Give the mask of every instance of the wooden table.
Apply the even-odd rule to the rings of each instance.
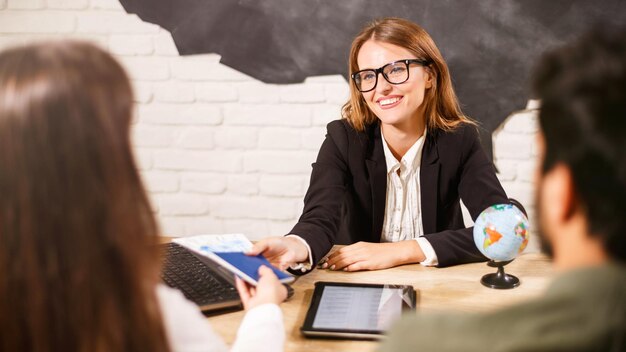
[[[385,270],[358,272],[335,272],[316,268],[312,273],[299,277],[292,285],[296,292],[290,300],[281,304],[284,317],[286,333],[286,351],[373,351],[379,343],[372,341],[315,339],[306,338],[301,335],[299,329],[303,322],[311,299],[315,281],[324,281],[397,284],[412,285],[420,294],[417,313],[429,311],[456,311],[471,312],[486,311],[506,306],[540,295],[550,281],[552,274],[551,264],[543,254],[530,253],[522,255],[504,268],[506,272],[517,276],[521,281],[521,286],[508,290],[499,290],[487,288],[480,283],[480,279],[484,274],[495,272],[495,268],[488,267],[485,263],[466,264],[447,268],[439,268],[425,267],[418,264],[402,266]],[[214,330],[223,337],[227,343],[232,344],[244,313],[240,311],[208,318]]]

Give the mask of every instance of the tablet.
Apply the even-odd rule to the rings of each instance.
[[[303,325],[300,330],[302,334],[309,337],[328,337],[354,339],[377,339],[382,337],[393,322],[397,320],[403,312],[416,310],[416,292],[412,286],[329,282],[316,282],[312,300]]]

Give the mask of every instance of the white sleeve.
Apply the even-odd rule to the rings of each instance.
[[[157,286],[157,296],[159,300],[163,320],[171,351],[191,352],[210,351],[228,351],[227,347],[220,336],[215,333],[207,320],[195,304],[187,300],[180,291],[161,284]]]
[[[425,237],[419,237],[415,239],[422,250],[425,256],[425,260],[419,263],[425,266],[434,266],[438,265],[438,259],[434,250],[431,244]]]
[[[261,350],[266,352],[283,351],[285,342],[285,331],[281,309],[275,304],[264,304],[251,309],[247,312],[238,330],[236,339],[231,351],[241,352],[242,351],[252,351],[256,352]]]

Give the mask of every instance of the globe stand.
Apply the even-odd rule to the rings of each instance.
[[[495,261],[491,260],[486,264],[491,267],[498,267],[497,273],[487,274],[482,277],[481,282],[484,286],[491,288],[500,289],[510,289],[516,287],[520,285],[520,280],[515,276],[509,274],[505,274],[504,270],[504,266],[512,262],[512,260],[506,261]]]

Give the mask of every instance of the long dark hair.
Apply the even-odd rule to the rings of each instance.
[[[156,295],[158,272],[158,254],[151,244],[157,241],[158,230],[132,154],[129,133],[133,104],[133,96],[128,78],[121,66],[107,53],[90,44],[78,42],[57,42],[11,49],[0,54],[0,351],[165,351],[169,350]]]

